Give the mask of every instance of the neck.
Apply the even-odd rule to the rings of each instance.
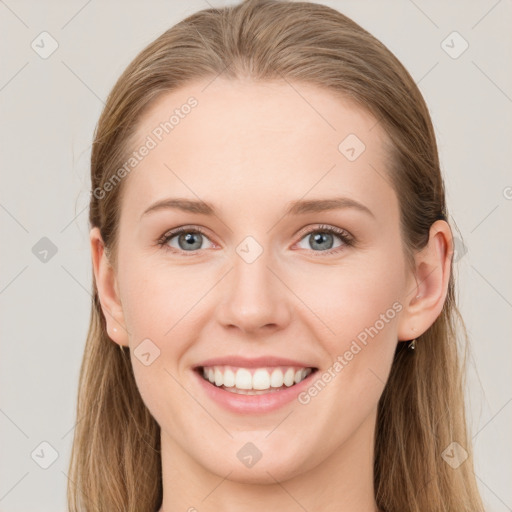
[[[263,510],[278,510],[282,512],[295,512],[300,509],[310,512],[376,512],[373,482],[373,445],[375,422],[375,415],[371,415],[352,436],[314,468],[304,472],[296,472],[290,478],[278,480],[272,477],[272,471],[265,472],[269,475],[269,483],[251,483],[236,481],[227,474],[215,474],[201,465],[186,452],[167,434],[163,430],[161,439],[162,457],[163,502],[159,512],[212,512],[220,510],[224,512],[259,512]]]

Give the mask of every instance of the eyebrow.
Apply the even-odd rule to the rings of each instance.
[[[342,197],[336,197],[332,198],[307,200],[298,200],[287,203],[287,208],[284,215],[297,215],[320,212],[339,209],[352,208],[370,215],[375,218],[373,212],[366,206],[350,198]],[[205,201],[180,198],[166,198],[155,203],[150,206],[142,213],[141,218],[151,212],[167,209],[177,209],[183,211],[210,216],[217,216],[215,207],[211,204]]]

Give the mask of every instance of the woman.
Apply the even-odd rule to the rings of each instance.
[[[269,510],[425,512],[483,510],[473,473],[456,336],[458,315],[452,270],[453,244],[433,127],[424,100],[408,72],[380,42],[344,15],[326,6],[302,2],[248,0],[232,7],[199,11],[164,33],[137,56],[112,89],[95,134],[91,165],[90,238],[94,273],[92,315],[82,368],[69,485],[69,510],[150,511],[238,511]]]

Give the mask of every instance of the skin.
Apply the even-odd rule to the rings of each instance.
[[[432,224],[428,246],[416,255],[416,269],[408,269],[402,252],[397,195],[386,179],[385,133],[370,114],[322,89],[302,84],[292,87],[284,82],[229,81],[220,78],[192,84],[161,97],[144,116],[138,128],[138,144],[191,95],[200,102],[125,179],[121,210],[117,269],[109,264],[98,229],[91,229],[90,238],[96,282],[110,337],[117,344],[129,346],[137,384],[144,402],[162,429],[163,511],[257,511],[261,510],[363,512],[376,510],[373,494],[373,442],[377,405],[389,373],[397,341],[413,339],[426,331],[440,314],[446,295],[453,248],[451,230],[444,220]],[[398,300],[402,308],[307,406],[294,401],[272,413],[242,415],[226,411],[207,397],[190,369],[202,360],[231,353],[250,357],[268,354],[308,361],[323,374],[365,328],[371,326]],[[350,208],[284,217],[286,205],[292,200],[329,198],[342,195],[364,204],[374,215]],[[200,226],[206,231],[202,247],[192,256],[176,236],[171,243],[175,253],[157,245],[157,240],[172,228],[185,225]],[[169,209],[140,216],[154,202],[169,197],[200,199],[215,205],[217,217]],[[326,254],[309,236],[321,224],[346,229],[357,241],[349,247],[333,234],[334,254]],[[338,144],[351,132],[364,142],[366,150],[352,163],[338,149]],[[254,262],[246,263],[235,249],[250,234],[264,250]],[[147,337],[160,349],[160,355],[147,367],[132,352]],[[240,462],[236,452],[250,441],[262,452],[262,458],[250,469]]]

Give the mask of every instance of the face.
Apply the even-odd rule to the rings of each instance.
[[[401,247],[398,199],[388,180],[383,131],[370,114],[327,91],[307,85],[296,86],[300,94],[288,84],[217,80],[190,85],[160,98],[140,121],[134,151],[144,144],[152,146],[125,178],[121,209],[116,287],[121,307],[119,320],[127,330],[114,339],[129,346],[137,384],[144,402],[160,426],[166,448],[185,463],[239,482],[273,482],[304,473],[324,463],[351,456],[355,444],[370,446],[377,405],[387,379],[396,345],[404,329],[401,308],[412,288]],[[171,130],[165,123],[192,95],[198,103],[182,110]]]

